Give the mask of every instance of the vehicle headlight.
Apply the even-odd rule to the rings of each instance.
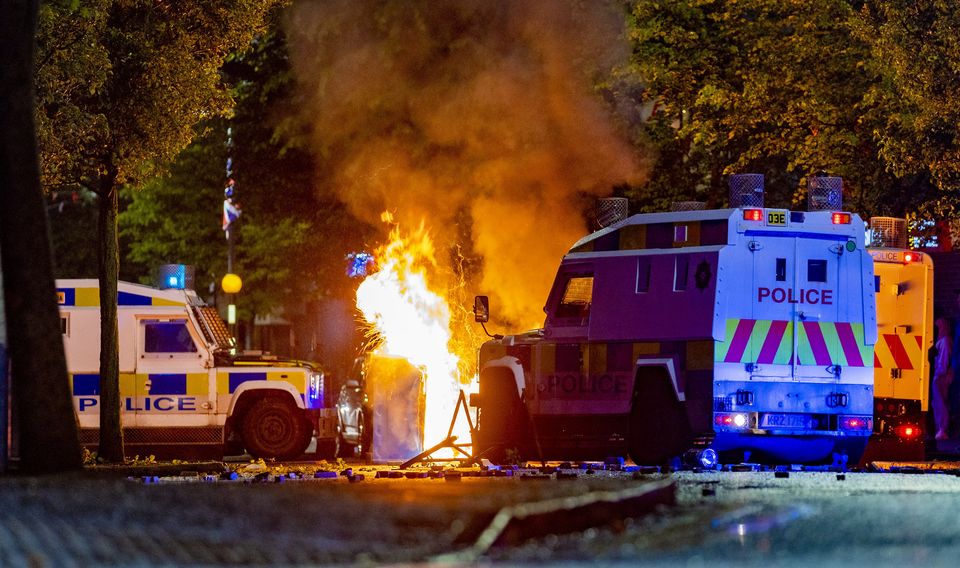
[[[310,407],[322,407],[324,398],[324,377],[323,373],[311,372],[309,378],[308,401]]]

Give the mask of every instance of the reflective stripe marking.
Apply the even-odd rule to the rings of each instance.
[[[783,320],[776,320],[771,323],[770,329],[764,341],[758,357],[758,363],[763,364],[774,363],[787,327],[787,322]]]
[[[816,365],[829,365],[832,363],[830,354],[828,350],[825,342],[823,333],[818,322],[807,322],[803,322],[803,326],[808,338]]]
[[[907,370],[912,370],[913,368],[911,361],[899,336],[891,334],[884,334],[883,337],[888,346],[896,367]]]
[[[796,326],[789,320],[771,320],[727,319],[726,324],[726,341],[716,342],[715,361],[722,362],[787,365],[795,363],[802,365],[835,365],[855,367],[868,366],[871,359],[883,360],[883,353],[874,354],[874,346],[865,344],[863,324],[847,322],[816,322],[808,321]],[[795,343],[797,353],[793,353]],[[793,333],[799,334],[795,339]]]
[[[837,334],[847,360],[847,365],[854,366],[865,366],[852,328],[850,324],[846,322],[838,322],[836,325]]]
[[[737,362],[741,360],[743,356],[750,339],[754,325],[756,320],[740,320],[738,324],[729,348],[725,358],[725,362]]]

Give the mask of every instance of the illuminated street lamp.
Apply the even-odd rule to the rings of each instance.
[[[221,287],[224,292],[228,294],[234,294],[239,293],[242,287],[242,279],[237,275],[232,273],[228,273],[221,279]]]
[[[232,273],[228,273],[221,280],[221,289],[230,296],[230,303],[228,306],[227,319],[227,323],[232,326],[236,324],[236,307],[233,301],[233,295],[239,293],[242,287],[242,279],[237,275]]]

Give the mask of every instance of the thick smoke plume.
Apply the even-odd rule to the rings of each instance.
[[[420,1],[320,0],[295,3],[288,26],[294,68],[305,90],[306,111],[311,118],[313,138],[325,165],[320,182],[339,196],[357,217],[376,226],[383,211],[390,210],[403,227],[416,228],[424,219],[439,248],[459,246],[482,257],[482,276],[467,274],[479,292],[492,295],[496,319],[528,327],[542,324],[544,301],[561,256],[587,229],[582,217],[584,203],[609,192],[613,185],[639,178],[634,152],[616,126],[595,85],[628,56],[623,17],[618,4],[595,1],[525,0],[521,1],[437,0]],[[454,274],[452,254],[447,271]]]

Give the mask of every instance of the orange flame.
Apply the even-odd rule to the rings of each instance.
[[[459,358],[450,351],[450,308],[445,298],[430,289],[427,274],[436,269],[433,243],[422,222],[419,228],[411,234],[403,237],[397,225],[390,233],[389,242],[376,251],[378,271],[364,279],[357,291],[357,304],[367,323],[371,325],[382,340],[377,349],[377,353],[403,357],[423,370],[425,386],[424,448],[430,447],[440,442],[446,437],[459,395],[458,367]],[[454,431],[459,443],[466,443],[469,433],[464,425],[463,431]],[[392,216],[385,212],[381,218],[386,222],[392,222]],[[453,457],[452,451],[444,455],[436,454],[436,457]]]

